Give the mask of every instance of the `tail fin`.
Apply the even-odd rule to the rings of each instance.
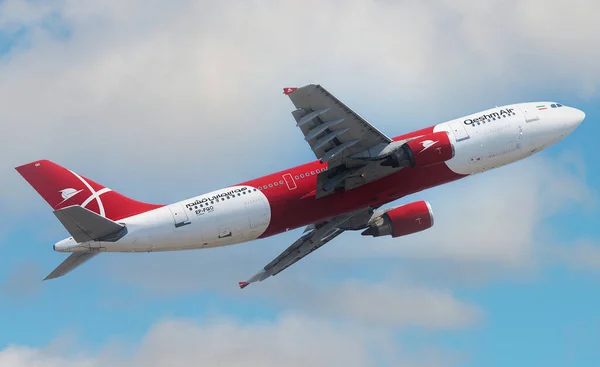
[[[73,205],[78,205],[114,221],[152,210],[163,206],[135,201],[92,181],[48,160],[39,160],[15,168],[31,186],[43,197],[55,211]]]

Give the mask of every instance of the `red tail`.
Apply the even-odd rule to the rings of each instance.
[[[39,160],[15,168],[31,186],[43,197],[54,210],[73,205],[79,205],[86,208],[114,221],[158,208],[164,206],[139,202],[128,198],[50,161],[46,160]]]

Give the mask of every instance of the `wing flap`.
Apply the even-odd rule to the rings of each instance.
[[[399,168],[383,167],[372,158],[394,143],[391,139],[380,131],[326,90],[320,85],[310,84],[297,88],[285,88],[284,92],[296,107],[292,114],[315,156],[323,163],[328,162],[327,171],[319,173],[318,180],[318,189],[314,196],[318,199],[333,193],[338,189],[349,190],[396,172]]]
[[[337,154],[337,158],[342,161],[343,157],[361,152],[382,143],[389,144],[392,140],[369,123],[363,118],[349,108],[320,85],[310,84],[291,91],[288,95],[297,110],[292,113],[297,123],[305,136],[317,158],[321,159],[330,151],[346,142],[355,140],[358,142],[345,146],[343,154]],[[315,142],[311,140],[322,134],[331,134],[328,139],[319,140]]]

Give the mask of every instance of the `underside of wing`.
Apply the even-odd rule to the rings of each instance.
[[[302,236],[260,271],[248,280],[239,283],[240,288],[244,288],[251,283],[264,280],[279,273],[314,251],[321,247],[338,236],[346,230],[355,230],[364,228],[371,217],[374,209],[370,208],[366,208],[354,212],[334,217],[326,221],[317,223],[308,227]]]

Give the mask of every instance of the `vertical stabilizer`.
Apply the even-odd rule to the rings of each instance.
[[[149,204],[133,200],[48,160],[39,160],[15,168],[31,186],[43,197],[55,211],[69,206],[78,205],[104,217],[114,221],[162,207],[162,205]]]

